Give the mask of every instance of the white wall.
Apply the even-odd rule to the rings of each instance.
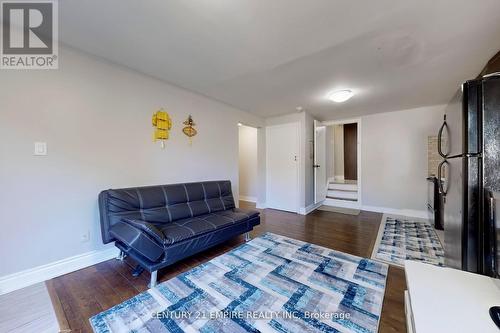
[[[362,117],[361,129],[362,133],[362,202],[364,207],[382,207],[413,212],[425,212],[427,199],[427,136],[436,134],[441,124],[445,105],[438,105],[394,112],[374,114]]]
[[[239,126],[239,189],[240,199],[256,202],[258,194],[258,165],[257,167],[258,156],[257,141],[258,143],[257,128],[246,126]]]
[[[97,201],[99,191],[110,188],[214,179],[231,179],[236,198],[238,194],[238,121],[254,126],[263,126],[262,120],[247,113],[133,71],[100,60],[63,47],[60,51],[60,69],[51,71],[0,71],[0,227],[0,276],[90,251],[103,248],[100,235]],[[174,123],[170,138],[164,150],[152,142],[151,114],[162,106],[172,115]],[[199,133],[190,147],[186,137],[181,133],[182,123],[188,115],[192,114]],[[47,141],[49,156],[33,156],[33,141]],[[80,237],[90,231],[90,241],[82,243]]]

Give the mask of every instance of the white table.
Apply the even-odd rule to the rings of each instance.
[[[405,261],[405,267],[407,286],[408,290],[405,294],[405,308],[407,312],[407,324],[408,332],[419,333],[441,333],[450,332],[457,333],[461,332],[474,333],[500,332],[491,319],[489,313],[489,308],[493,306],[500,306],[500,280],[480,275],[449,268],[444,268],[412,261]]]

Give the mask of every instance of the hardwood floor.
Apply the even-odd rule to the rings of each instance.
[[[110,260],[48,281],[53,299],[58,300],[71,332],[92,332],[88,318],[146,290],[149,279],[149,273],[145,272],[137,278],[132,277],[131,273],[134,263],[128,259],[123,262],[116,260]],[[261,225],[257,226],[252,233],[253,237],[268,231],[359,256],[370,257],[382,215],[377,213],[362,211],[358,216],[348,215],[324,211],[316,211],[306,216],[280,211],[267,209],[261,212]],[[389,270],[379,332],[406,332],[404,308],[404,291],[406,287],[404,270],[391,266]],[[244,242],[243,235],[214,248],[177,263],[170,267],[162,270],[157,274],[160,282],[170,279],[176,275],[217,256]],[[241,201],[240,207],[252,208],[252,204]]]

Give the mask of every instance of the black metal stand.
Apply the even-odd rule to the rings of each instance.
[[[141,275],[144,270],[144,269],[141,265],[137,265],[132,272],[132,276],[137,277]]]

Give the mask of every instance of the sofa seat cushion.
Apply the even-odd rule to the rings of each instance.
[[[188,218],[158,226],[165,237],[164,245],[166,246],[204,234],[208,232],[235,224],[247,221],[250,217],[251,219],[259,214],[253,214],[253,211],[248,211],[234,208],[234,209],[201,215],[196,217]]]
[[[237,208],[233,208],[232,210],[233,212],[242,214],[247,215],[247,217],[250,219],[259,216],[259,211],[246,209]]]

